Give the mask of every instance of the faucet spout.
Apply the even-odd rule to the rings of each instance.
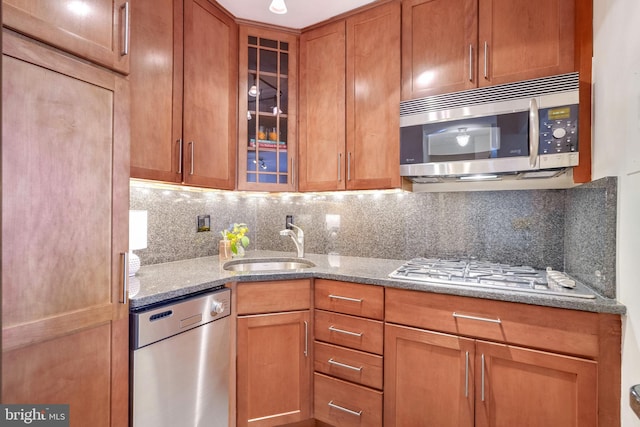
[[[281,236],[287,236],[291,237],[296,247],[297,253],[297,257],[302,258],[304,257],[304,233],[302,229],[290,223],[287,224],[287,225],[294,228],[296,232],[290,229],[281,230],[280,233]]]

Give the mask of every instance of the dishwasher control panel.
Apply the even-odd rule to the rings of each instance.
[[[183,332],[220,319],[229,316],[231,312],[231,289],[223,289],[182,299],[169,301],[165,304],[147,309],[143,309],[130,314],[131,328],[131,348],[134,350]]]

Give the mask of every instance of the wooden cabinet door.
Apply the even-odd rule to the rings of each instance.
[[[311,417],[311,375],[312,363],[310,351],[311,347],[309,324],[310,314],[306,311],[239,317],[237,323],[237,425],[262,427],[280,425],[305,420]]]
[[[300,42],[300,102],[299,190],[304,191],[328,191],[345,189],[346,166],[345,139],[345,80],[346,70],[345,21],[339,21],[301,34]]]
[[[3,25],[33,38],[109,68],[125,73],[129,70],[131,11],[130,0],[94,0],[72,1],[30,0],[3,0],[2,21]]]
[[[575,12],[575,2],[564,0],[544,0],[533,2],[522,0],[479,0],[479,79],[479,86],[487,86],[575,71],[574,44]]]
[[[129,165],[128,92],[127,81],[114,74],[3,30],[2,125],[2,371],[2,403],[70,403],[70,426],[127,426],[128,420],[128,306],[123,283],[124,257],[128,244]]]
[[[597,362],[560,355],[499,344],[477,341],[476,346],[475,374],[476,390],[476,427],[503,427],[512,426],[545,427],[552,426],[575,427],[598,426],[598,399]]]
[[[385,324],[384,373],[384,423],[385,427],[406,426],[445,427],[470,427],[474,425],[474,341],[470,339],[390,324]]]
[[[404,100],[474,88],[477,84],[477,0],[404,0],[402,4],[402,99]]]
[[[231,190],[235,188],[236,162],[237,63],[238,54],[237,41],[237,27],[233,19],[207,0],[184,0],[184,67],[183,142],[184,146],[183,179],[186,184]]]
[[[400,2],[394,1],[350,17],[346,21],[347,43],[347,90],[346,94],[347,170],[346,185],[347,189],[378,189],[399,187],[401,182],[399,168],[399,114],[400,92]]]
[[[182,28],[183,0],[135,0],[131,6],[131,14],[135,24],[131,29],[132,49],[135,53],[131,59],[130,83],[132,92],[131,105],[131,177],[169,182],[182,182]]]

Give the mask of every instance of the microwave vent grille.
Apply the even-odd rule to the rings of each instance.
[[[579,72],[566,74],[499,85],[468,90],[446,94],[432,96],[400,102],[400,117],[406,116],[483,104],[526,98],[530,98],[549,94],[579,90]]]

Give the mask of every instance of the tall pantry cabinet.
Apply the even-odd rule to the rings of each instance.
[[[126,254],[128,245],[129,149],[128,84],[125,77],[86,61],[122,70],[120,63],[127,63],[129,11],[127,2],[95,1],[92,9],[67,9],[66,2],[4,1],[4,9],[2,86],[2,404],[70,404],[70,426],[128,426],[128,304],[126,292]],[[115,45],[108,60],[109,49],[97,49],[95,40],[79,36],[88,26],[105,32],[104,45]],[[34,41],[31,37],[50,43],[53,47]],[[106,54],[98,58],[94,54],[97,50]]]

